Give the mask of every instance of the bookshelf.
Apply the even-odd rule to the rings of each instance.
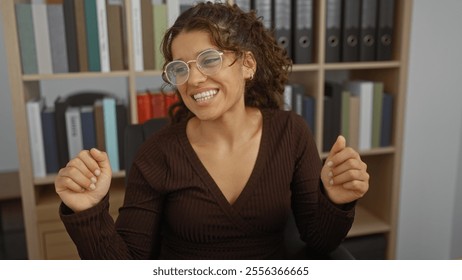
[[[392,93],[394,97],[392,132],[392,146],[359,151],[367,165],[371,176],[369,192],[358,204],[355,222],[348,236],[353,237],[365,236],[380,233],[385,235],[387,240],[386,258],[393,259],[395,255],[402,145],[404,106],[406,95],[407,67],[412,0],[395,1],[394,40],[392,60],[383,61],[324,63],[325,56],[326,16],[327,0],[314,0],[313,63],[293,65],[290,82],[302,84],[308,94],[315,97],[315,138],[322,158],[328,156],[320,149],[323,142],[323,109],[324,83],[332,74],[354,79],[364,79],[383,82],[386,91]],[[160,70],[135,71],[134,50],[131,43],[134,38],[130,9],[131,1],[123,0],[125,6],[123,10],[127,44],[126,49],[127,66],[125,70],[108,72],[83,72],[71,73],[22,75],[21,61],[14,8],[15,3],[31,3],[23,0],[0,0],[3,21],[13,108],[13,112],[18,146],[19,176],[24,215],[28,253],[29,259],[67,259],[78,258],[76,250],[59,219],[58,212],[59,199],[53,189],[54,174],[49,174],[45,177],[33,178],[25,104],[30,98],[44,94],[40,92],[40,83],[51,80],[97,79],[114,78],[126,80],[130,123],[137,123],[137,108],[136,104],[137,80],[145,78],[160,77]],[[121,171],[114,174],[114,182],[111,188],[111,212],[115,218],[117,214],[116,208],[122,203],[125,172]]]

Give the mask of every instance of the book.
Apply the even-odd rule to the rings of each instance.
[[[350,129],[349,125],[350,121],[350,96],[351,96],[350,92],[346,90],[342,90],[341,97],[341,126],[340,130],[341,134],[345,137],[347,143],[349,143],[350,137]]]
[[[67,102],[66,98],[62,97],[63,96],[58,96],[54,103],[55,112],[56,132],[58,148],[58,153],[59,163],[60,167],[65,167],[69,160],[68,144],[66,126],[65,113],[68,106],[68,102]]]
[[[392,144],[392,134],[393,112],[393,102],[394,96],[389,93],[384,93],[383,95],[382,108],[382,114],[381,133],[380,146],[383,147],[391,146]]]
[[[372,129],[373,107],[373,102],[374,82],[370,81],[362,80],[357,80],[353,81],[347,81],[345,88],[350,91],[351,94],[359,97],[360,102],[359,115],[359,129],[358,150],[366,150],[372,148]]]
[[[329,97],[329,106],[331,106],[330,111],[330,116],[327,116],[329,122],[328,126],[331,131],[328,134],[330,138],[327,142],[329,144],[329,148],[334,144],[337,138],[341,134],[342,118],[342,93],[343,89],[342,85],[336,82],[330,81],[326,81],[324,87],[324,92],[325,96]],[[325,112],[325,117],[327,113]]]
[[[175,92],[173,91],[171,92],[164,92],[164,102],[165,108],[164,113],[165,111],[165,116],[168,116],[169,112],[171,106],[179,101],[179,99]]]
[[[234,0],[234,3],[239,6],[239,8],[245,12],[249,12],[251,9],[251,0]]]
[[[100,51],[99,38],[98,21],[97,8],[95,0],[85,0],[84,4],[85,26],[86,34],[87,52],[88,70],[92,72],[97,72],[101,71]]]
[[[77,52],[78,62],[78,68],[80,72],[87,72],[89,68],[88,67],[88,59],[86,27],[85,11],[84,4],[84,0],[73,0],[74,2],[75,19],[76,35]]]
[[[150,92],[151,113],[151,117],[154,118],[161,118],[166,116],[164,94],[158,90],[154,90]]]
[[[331,148],[335,141],[335,135],[333,135],[332,120],[332,115],[333,117],[332,110],[333,106],[332,97],[327,95],[324,95],[323,106],[323,111],[322,144],[322,151],[325,152],[329,152]]]
[[[307,123],[310,129],[313,134],[315,133],[315,101],[314,97],[308,95],[304,95],[303,98],[303,104],[302,115],[304,119]]]
[[[144,70],[143,46],[142,29],[141,8],[141,4],[140,0],[133,0],[131,2],[131,6],[132,28],[133,39],[132,43],[133,45],[134,65],[134,69],[139,72]]]
[[[96,0],[97,19],[98,33],[98,38],[100,57],[100,68],[102,72],[109,72],[111,69],[110,64],[109,43],[108,34],[107,19],[106,0]]]
[[[293,94],[292,87],[289,83],[288,85],[285,85],[283,95],[283,110],[289,111],[292,110],[293,106],[292,99],[293,101]]]
[[[349,102],[349,125],[348,123],[349,136],[347,144],[354,149],[358,149],[359,145],[359,134],[360,112],[360,98],[359,96],[351,95],[350,93]]]
[[[32,163],[32,169],[34,177],[42,177],[46,176],[46,167],[44,147],[43,138],[43,134],[41,119],[41,113],[44,107],[44,99],[33,99],[26,102],[27,122],[28,126],[30,150]]]
[[[47,8],[46,4],[34,3],[32,5],[33,29],[35,34],[38,68],[39,74],[50,74],[53,72],[52,67],[51,49],[49,32],[47,14]]]
[[[374,82],[373,89],[373,102],[372,125],[372,132],[371,147],[374,148],[380,147],[381,132],[382,114],[383,93],[384,89],[384,84],[381,82]]]
[[[94,107],[91,105],[80,106],[81,132],[82,130],[82,141],[83,149],[89,150],[93,148],[97,147],[95,122]]]
[[[162,3],[162,1],[157,0],[153,0],[152,12],[153,14],[153,32],[154,32],[153,36],[154,40],[153,43],[154,65],[155,69],[159,70],[163,69],[164,59],[160,49],[163,37],[168,25],[167,12],[167,5]]]
[[[102,102],[103,107],[104,125],[106,152],[109,158],[112,171],[115,172],[120,171],[119,158],[118,135],[117,123],[116,104],[115,98],[105,97]]]
[[[80,108],[78,107],[69,106],[66,110],[65,115],[66,125],[66,129],[68,144],[68,155],[69,159],[75,158],[82,149],[83,151],[83,146],[82,129],[80,115]]]
[[[292,103],[293,105],[292,110],[296,113],[301,116],[303,115],[303,99],[305,92],[305,91],[302,85],[300,84],[291,83],[292,91]]]
[[[123,26],[123,17],[122,13],[123,13],[122,5],[119,0],[115,1],[113,0],[109,0],[107,6],[107,15],[108,25],[107,23],[108,30],[109,50],[110,66],[112,71],[120,71],[124,70],[124,55]]]
[[[36,51],[35,34],[33,24],[32,12],[32,8],[31,4],[16,3],[15,6],[16,20],[20,51],[21,61],[22,70],[23,74],[37,74],[38,72],[37,55]]]
[[[93,108],[94,106],[95,131],[96,137],[96,148],[102,151],[106,151],[105,127],[104,122],[103,104],[101,99],[99,99],[94,102]]]
[[[59,171],[60,167],[59,163],[56,132],[55,116],[54,107],[44,107],[41,113],[42,131],[43,137],[44,149],[46,172],[47,174],[56,173]]]
[[[174,23],[180,14],[180,0],[168,0],[170,1],[166,1],[167,6],[167,10],[168,26],[169,27],[173,26]]]
[[[47,16],[49,32],[51,53],[52,63],[52,73],[65,73],[69,72],[68,61],[67,47],[66,36],[66,28],[64,15],[63,4],[47,4]]]
[[[63,8],[64,28],[66,47],[67,60],[68,72],[78,72],[80,71],[78,59],[79,59],[78,52],[77,34],[76,17],[75,5],[74,0],[65,0],[62,2]]]
[[[137,94],[136,98],[137,102],[137,111],[138,123],[143,123],[148,120],[152,118],[151,99],[149,91],[138,91]]]
[[[154,52],[155,48],[154,43],[154,31],[155,25],[153,15],[153,0],[140,0],[141,9],[141,22],[142,38],[143,60],[144,70],[154,70]]]

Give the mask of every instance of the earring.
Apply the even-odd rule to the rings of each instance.
[[[249,78],[249,80],[253,80],[254,76],[254,73],[252,73]]]

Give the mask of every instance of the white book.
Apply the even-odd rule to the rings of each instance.
[[[65,112],[66,126],[67,139],[68,143],[68,147],[69,159],[75,158],[82,149],[83,151],[83,143],[81,123],[80,111],[79,107],[68,107]]]
[[[32,12],[34,31],[36,43],[37,58],[38,68],[39,74],[51,74],[53,70],[52,69],[52,64],[51,49],[49,32],[48,23],[47,8],[46,4],[34,3],[32,6]]]
[[[355,81],[348,81],[345,86],[346,89],[349,90],[352,96],[358,96],[360,104],[359,119],[359,123],[358,150],[366,150],[371,149],[372,145],[373,104],[374,86],[374,82],[361,80],[357,80]]]
[[[180,14],[180,0],[168,0],[167,3],[167,9],[168,23],[168,27],[174,26],[173,25],[174,23]]]
[[[44,99],[33,99],[26,103],[29,137],[30,150],[32,162],[32,166],[33,172],[34,177],[42,177],[46,176],[46,167],[44,147],[43,138],[43,133],[41,119],[41,112],[44,107]]]
[[[98,24],[99,46],[100,56],[101,72],[110,72],[110,62],[109,45],[108,32],[107,21],[106,0],[96,0],[97,14]]]
[[[293,98],[292,86],[290,85],[286,85],[284,89],[283,96],[283,103],[284,101],[283,108],[284,110],[288,111],[292,110],[293,104],[292,102]]]
[[[132,26],[133,41],[134,61],[134,65],[135,71],[139,72],[144,70],[143,51],[142,31],[141,12],[141,5],[140,0],[134,0],[129,4],[131,4]]]

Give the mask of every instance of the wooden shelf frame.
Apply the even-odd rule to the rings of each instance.
[[[394,94],[395,99],[392,146],[359,152],[368,165],[371,173],[371,184],[369,193],[358,203],[357,214],[354,225],[348,236],[352,237],[383,233],[387,235],[387,258],[394,259],[396,251],[396,241],[403,134],[403,124],[407,82],[409,39],[412,8],[412,0],[395,1],[394,44],[393,60],[387,61],[336,63],[325,63],[325,20],[326,0],[314,0],[314,62],[310,64],[293,65],[290,81],[300,83],[305,86],[307,93],[316,99],[316,128],[314,137],[318,145],[321,157],[325,158],[327,154],[321,152],[323,115],[324,82],[326,78],[326,73],[338,71],[348,72],[350,78],[370,79],[384,82],[385,90]],[[43,233],[48,229],[60,230],[59,224],[53,223],[56,213],[50,214],[59,202],[54,193],[53,181],[55,176],[51,174],[43,178],[33,178],[26,116],[25,102],[30,98],[39,94],[39,85],[42,81],[68,79],[95,78],[120,78],[127,79],[128,89],[128,100],[131,123],[137,123],[136,92],[136,79],[142,77],[160,76],[162,71],[156,70],[138,72],[134,70],[134,51],[131,43],[133,39],[130,9],[131,1],[124,0],[124,12],[127,41],[128,70],[107,73],[92,72],[40,75],[22,75],[14,5],[20,2],[31,2],[26,0],[1,0],[0,7],[3,21],[6,51],[8,64],[9,84],[12,94],[12,103],[18,150],[19,166],[19,178],[24,215],[28,253],[29,259],[42,259],[50,256],[45,253]],[[125,176],[124,171],[114,174],[115,181],[122,182]],[[116,188],[115,197],[123,197],[123,189]],[[115,203],[122,203],[119,198]],[[43,220],[50,224],[42,224]]]

